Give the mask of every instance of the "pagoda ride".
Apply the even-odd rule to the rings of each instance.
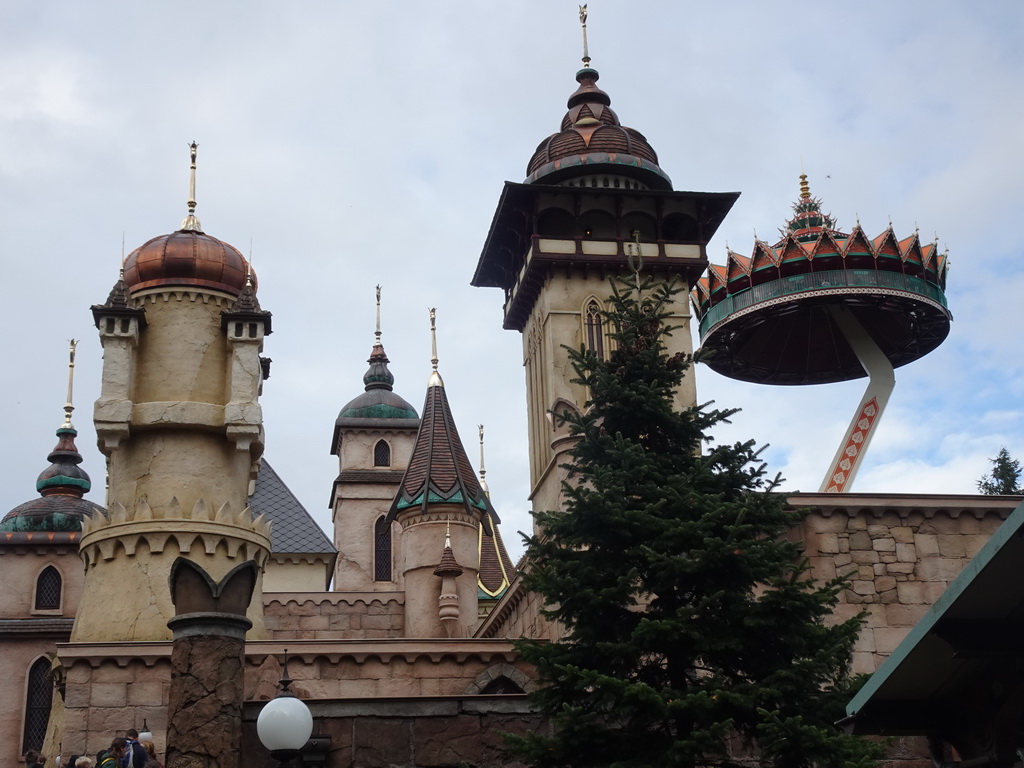
[[[849,234],[837,230],[834,219],[821,211],[821,201],[811,195],[806,174],[800,174],[800,196],[778,242],[774,246],[758,239],[749,258],[728,249],[726,265],[710,265],[691,292],[706,364],[720,374],[742,381],[779,385],[822,384],[869,377],[867,388],[821,485],[820,492],[848,491],[895,383],[894,369],[920,358],[937,347],[947,337],[952,319],[944,294],[948,264],[947,254],[939,252],[937,242],[922,244],[917,233],[898,240],[891,226],[873,239],[866,236],[858,223]]]

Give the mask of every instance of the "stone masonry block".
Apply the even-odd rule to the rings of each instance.
[[[912,627],[924,616],[928,609],[928,605],[910,605],[894,604],[886,606],[886,615],[889,625],[893,627]]]
[[[896,588],[896,579],[890,576],[879,576],[875,581],[875,586],[877,591],[882,592]]]
[[[899,598],[897,590],[895,588],[884,591],[880,595],[880,602],[885,605],[894,604],[899,602]]]
[[[943,557],[950,558],[961,558],[966,556],[966,551],[964,537],[958,534],[939,534],[938,539],[939,552]]]
[[[914,535],[914,542],[917,552],[919,558],[923,558],[938,555],[939,553],[938,537],[934,534],[925,534],[919,533]]]
[[[896,562],[887,564],[886,568],[888,573],[893,574],[908,574],[913,573],[916,566],[916,561],[914,562]]]
[[[874,582],[869,580],[856,580],[851,583],[851,588],[857,595],[870,595],[875,594],[876,590],[875,589]]]
[[[851,554],[854,563],[876,563],[880,560],[878,552],[871,550],[855,550]]]
[[[890,537],[881,537],[873,540],[872,543],[872,548],[877,552],[894,552],[896,548],[896,541]]]
[[[963,569],[966,564],[965,559],[928,558],[919,562],[916,571],[917,577],[923,581],[941,581],[948,582],[953,580]]]
[[[872,549],[871,536],[865,531],[857,531],[859,532],[852,533],[849,538],[851,551],[862,550],[868,550]]]
[[[316,615],[312,616],[303,616],[298,619],[299,629],[308,630],[325,630],[329,628],[330,624],[330,617],[323,615]]]
[[[890,528],[889,533],[898,544],[906,544],[913,543],[914,539],[914,533],[912,528],[907,526],[897,526]]]
[[[820,533],[817,538],[818,551],[823,554],[837,554],[839,551],[837,534],[833,533]]]
[[[923,586],[922,582],[912,581],[898,583],[896,588],[900,603],[907,605],[916,605],[923,604],[925,600]]]
[[[896,555],[898,561],[908,563],[914,563],[918,560],[918,556],[916,546],[912,543],[896,543]]]
[[[160,706],[166,703],[163,697],[164,691],[164,685],[160,682],[136,682],[128,685],[127,697],[129,705],[140,706]]]
[[[67,683],[65,689],[65,708],[71,709],[89,706],[91,688],[88,684],[82,683]]]
[[[95,683],[92,687],[92,692],[90,702],[91,706],[95,708],[102,707],[124,707],[127,703],[127,683]]]

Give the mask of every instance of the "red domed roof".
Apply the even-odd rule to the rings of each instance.
[[[654,189],[671,189],[671,181],[658,165],[657,155],[645,137],[638,131],[621,125],[617,116],[610,107],[610,97],[596,85],[599,76],[597,70],[587,67],[578,72],[576,78],[580,85],[567,101],[568,110],[561,123],[561,130],[542,141],[528,164],[526,183],[557,183],[570,177],[601,173],[611,173],[635,178]]]
[[[237,296],[245,285],[250,266],[241,253],[231,245],[195,229],[183,229],[172,233],[153,238],[129,254],[124,265],[124,280],[129,290],[133,292],[145,289],[166,286],[198,287],[218,290]]]

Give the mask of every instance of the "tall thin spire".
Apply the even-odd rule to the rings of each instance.
[[[73,402],[73,380],[76,349],[78,341],[73,339],[69,341],[69,367],[67,397],[66,403],[64,407],[65,417],[61,429],[74,429],[71,420],[71,415],[74,409]]]
[[[481,487],[485,495],[489,497],[489,490],[485,478],[486,475],[484,449],[484,425],[480,424],[478,427],[479,440],[480,458],[480,467],[479,474]]]
[[[381,343],[381,287],[378,283],[376,287],[376,317],[375,340],[375,346],[380,345]]]
[[[443,387],[444,385],[438,370],[438,365],[439,361],[437,353],[436,324],[436,308],[429,308],[431,340],[431,355],[432,372],[428,381],[428,387],[438,386]]]
[[[582,28],[583,42],[583,55],[582,60],[584,68],[589,68],[591,59],[589,55],[587,36],[587,4],[579,5],[579,17]]]
[[[190,174],[189,187],[188,214],[182,222],[180,230],[202,232],[202,226],[195,214],[196,202],[196,172],[197,144],[194,140],[189,146],[190,150]]]

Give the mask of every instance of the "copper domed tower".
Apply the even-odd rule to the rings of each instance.
[[[707,267],[706,246],[739,194],[675,191],[651,143],[641,132],[623,125],[611,106],[611,97],[598,86],[598,72],[591,66],[586,41],[586,12],[581,8],[584,37],[583,68],[576,73],[577,88],[570,96],[558,131],[542,140],[528,163],[524,183],[506,182],[471,283],[476,286],[501,288],[504,293],[504,328],[522,332],[528,403],[532,497],[535,508],[554,509],[560,505],[559,454],[568,446],[549,415],[553,409],[583,408],[587,394],[574,378],[565,347],[579,348],[582,343],[603,355],[608,348],[601,312],[610,293],[609,277],[629,272],[629,255],[642,258],[643,273],[691,287]],[[691,352],[688,326],[690,315],[684,298],[674,305],[672,323],[681,329],[670,338],[670,354]],[[693,405],[697,394],[690,376],[677,393],[677,407]]]
[[[777,244],[757,240],[750,258],[729,250],[725,266],[713,265],[694,287],[691,298],[700,326],[700,335],[710,368],[730,378],[757,383],[791,385],[830,383],[870,376],[868,387],[820,490],[834,492],[848,490],[894,384],[893,369],[916,360],[936,348],[948,335],[951,318],[944,295],[948,262],[935,243],[921,243],[917,233],[898,239],[891,227],[872,239],[857,225],[848,233],[840,231],[832,218],[821,210],[821,201],[811,195],[805,174],[801,174],[800,196]]]
[[[108,515],[96,515],[83,526],[81,554],[86,564],[86,588],[72,635],[72,642],[157,641],[172,637],[166,621],[175,615],[168,588],[168,574],[176,552],[191,559],[216,581],[240,562],[252,558],[261,569],[269,553],[269,525],[253,518],[248,503],[250,481],[254,481],[264,447],[260,396],[268,362],[260,358],[265,336],[271,332],[271,315],[260,307],[251,269],[237,249],[203,232],[195,213],[196,144],[192,142],[187,215],[177,231],[150,240],[130,254],[107,301],[91,308],[103,348],[102,387],[93,411],[99,447],[108,459]],[[261,599],[251,603],[252,638],[263,633]],[[260,575],[255,594],[262,590]]]

